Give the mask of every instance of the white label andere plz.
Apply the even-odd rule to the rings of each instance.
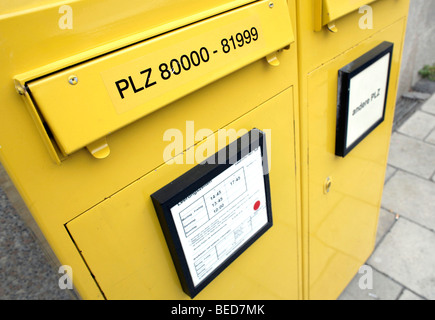
[[[348,123],[347,139],[346,148],[350,146],[379,120],[383,118],[384,107],[387,89],[390,54],[387,54],[379,60],[369,67],[351,79],[350,84]]]

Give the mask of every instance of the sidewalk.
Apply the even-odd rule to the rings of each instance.
[[[1,173],[3,169],[0,164],[0,276],[0,300],[68,300],[72,297],[70,293],[65,290],[59,290],[58,281],[60,276],[48,261],[46,255],[32,232],[21,218],[12,204],[13,200],[7,198],[5,191],[12,187],[11,182],[5,179],[5,176]]]
[[[357,275],[338,299],[344,300],[383,299],[395,300],[424,299],[435,300],[435,94],[410,118],[393,134],[378,233],[375,251],[367,263],[373,270],[373,290],[361,290],[358,285],[362,275]],[[47,261],[43,252],[0,188],[0,300],[7,299],[72,299],[71,295],[59,289],[58,284],[59,276]]]
[[[435,300],[435,123],[435,94],[418,111],[393,133],[381,211],[375,251],[366,264],[373,268],[373,290],[363,290],[359,288],[359,282],[363,273],[356,276],[338,299],[343,300],[396,300]]]

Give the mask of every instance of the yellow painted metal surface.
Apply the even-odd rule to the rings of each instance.
[[[298,150],[298,110],[297,45],[293,40],[296,21],[294,1],[256,1],[128,1],[45,1],[39,6],[33,1],[22,1],[0,7],[0,28],[1,32],[0,73],[0,159],[60,263],[72,267],[74,274],[74,287],[83,299],[126,298],[188,298],[182,292],[149,195],[187,171],[192,165],[164,165],[163,154],[169,142],[162,139],[167,129],[179,130],[185,138],[183,151],[204,142],[207,137],[191,134],[186,124],[193,121],[196,131],[205,128],[215,134],[221,128],[271,129],[272,135],[270,154],[272,169],[270,174],[275,225],[200,294],[198,299],[231,298],[274,298],[297,299],[302,297],[301,279]],[[84,87],[91,103],[86,107],[98,109],[103,119],[110,108],[113,116],[128,118],[105,127],[104,137],[98,134],[67,147],[53,128],[57,120],[67,127],[69,120],[76,125],[68,127],[68,137],[87,137],[92,125],[100,126],[98,120],[85,128],[80,121],[89,121],[85,117],[78,119],[84,111],[69,113],[70,119],[59,120],[63,115],[54,109],[72,105],[75,94],[58,95],[53,99],[41,92],[42,101],[37,100],[44,83],[54,81],[51,89],[63,93],[63,84],[56,82],[59,74],[70,68],[78,68],[129,51],[134,62],[134,48],[153,40],[159,48],[181,55],[186,41],[198,50],[204,46],[202,35],[219,31],[199,29],[196,40],[183,32],[205,24],[212,17],[215,27],[227,32],[234,26],[234,35],[245,30],[251,30],[253,21],[262,21],[257,30],[260,37],[265,36],[260,45],[241,57],[228,60],[228,65],[219,64],[225,71],[217,71],[200,86],[201,73],[190,78],[198,83],[183,92],[173,93],[181,84],[166,87],[171,98],[147,111],[118,112],[110,97],[99,99],[101,90],[106,90],[101,72],[110,68],[97,70],[91,79],[99,79],[99,89],[94,93],[91,83],[65,72],[66,91]],[[287,29],[277,34],[267,32],[271,17],[264,20],[253,11],[240,21],[224,20],[219,27],[219,15],[228,16],[242,6],[264,6],[266,12],[279,11],[279,16],[290,15],[283,24]],[[58,25],[60,6],[67,4],[73,9],[74,24],[72,29],[60,29]],[[179,50],[158,41],[173,34],[181,42]],[[53,103],[47,114],[45,99]],[[129,64],[128,60],[119,59],[119,65]],[[32,33],[28,29],[15,26],[31,26]],[[290,49],[279,50],[291,43]],[[144,51],[153,58],[151,51]],[[189,54],[194,50],[187,46]]]
[[[191,169],[192,165],[171,165],[165,164],[127,187],[109,199],[86,212],[66,225],[93,274],[108,299],[138,298],[167,299],[190,299],[182,291],[151,200],[149,195],[172,181],[175,176],[179,176]],[[294,170],[288,170],[289,164],[294,164],[295,155],[294,148],[281,149],[283,144],[294,141],[293,122],[293,105],[289,102],[293,100],[293,88],[289,88],[230,124],[223,129],[238,131],[242,129],[255,127],[263,129],[272,128],[271,147],[268,152],[272,156],[270,173],[274,223],[272,228],[195,298],[200,299],[298,299],[297,249],[298,240],[295,196],[297,187]],[[217,133],[207,139],[212,139],[217,145],[218,141]],[[187,155],[178,156],[185,159],[173,161],[187,163]],[[285,114],[289,116],[276,119],[273,114]],[[196,148],[202,148],[200,143]]]
[[[271,53],[290,45],[294,40],[294,35],[287,10],[283,10],[286,6],[284,1],[278,1],[273,11],[263,2],[252,4],[154,38],[47,76],[38,75],[35,80],[18,75],[16,79],[21,86],[27,88],[26,95],[30,95],[42,118],[46,122],[63,154],[68,155],[86,146],[168,104]],[[222,46],[222,39],[234,37],[239,33],[244,37]]]
[[[318,2],[302,0],[297,2],[298,14],[298,36],[300,84],[300,108],[302,223],[304,299],[336,299],[371,254],[374,248],[378,217],[381,201],[394,113],[397,86],[399,75],[409,1],[405,0],[353,1],[323,1],[323,3],[347,14],[337,14],[338,19],[334,20],[338,33],[330,32],[326,26],[315,31],[318,20]],[[338,70],[365,54],[384,41],[394,42],[394,49],[387,104],[385,121],[348,155],[344,158],[335,156]],[[359,22],[362,16],[351,4],[359,5],[369,3],[373,7],[373,29],[361,29]]]
[[[327,25],[348,14],[352,13],[357,10],[364,5],[368,5],[377,0],[316,0],[315,7],[315,30],[320,31],[323,26]]]

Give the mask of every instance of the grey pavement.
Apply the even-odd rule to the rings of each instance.
[[[3,189],[0,186],[0,300],[68,300],[72,298],[71,293],[64,290],[60,290],[58,283],[60,275],[56,274],[55,269],[48,261],[46,256],[35,236],[18,214],[7,197]]]
[[[373,289],[360,289],[362,275],[358,273],[339,298],[341,300],[435,300],[435,94],[421,108],[393,133],[387,170],[384,193],[380,215],[375,251],[366,264],[373,271]],[[2,188],[0,186],[0,300],[17,299],[71,299],[76,298],[69,292],[59,289],[58,282],[60,276],[48,261],[34,236],[17,214]]]
[[[427,102],[393,133],[379,223],[375,251],[365,264],[373,271],[373,288],[365,288],[367,272],[358,273],[339,298],[341,300],[435,300],[435,121],[435,94]]]

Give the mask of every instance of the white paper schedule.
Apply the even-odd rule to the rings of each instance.
[[[196,191],[170,209],[187,262],[194,286],[196,286],[209,275],[262,228],[268,223],[266,196],[263,173],[263,167],[261,149],[257,148]]]

